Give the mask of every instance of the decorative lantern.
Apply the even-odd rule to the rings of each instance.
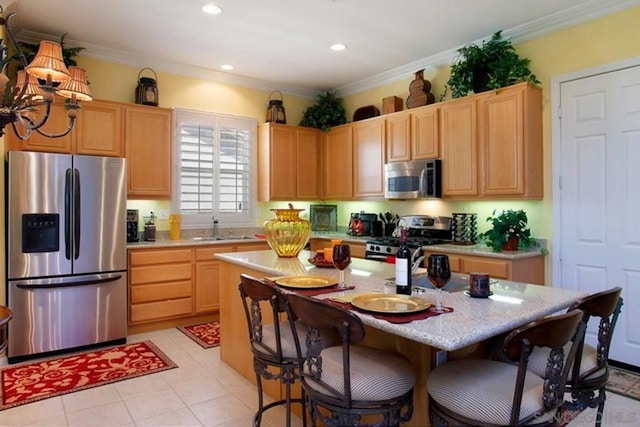
[[[143,68],[138,75],[138,84],[136,88],[136,103],[145,105],[158,106],[158,99],[159,99],[157,83],[157,76],[154,70],[150,68]],[[150,70],[153,74],[155,78],[145,77],[141,77],[141,75],[146,70]]]
[[[283,98],[282,93],[278,90],[274,90],[269,96],[269,105],[267,111],[266,118],[266,122],[273,122],[277,123],[286,124],[286,119],[285,110],[283,104]],[[278,93],[281,99],[271,99],[274,94]]]

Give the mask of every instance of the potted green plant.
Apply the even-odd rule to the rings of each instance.
[[[319,95],[316,104],[309,107],[304,111],[302,119],[298,125],[305,127],[311,127],[321,129],[326,132],[333,126],[341,125],[346,123],[346,119],[345,110],[343,104],[343,99],[336,97],[335,93],[327,91],[324,95]]]
[[[533,85],[541,83],[528,67],[531,59],[519,57],[510,40],[503,39],[499,30],[492,37],[489,41],[483,41],[481,46],[471,44],[457,50],[461,57],[451,66],[451,74],[447,84],[451,89],[453,98],[465,96],[472,90],[476,93],[506,86],[525,81]]]
[[[479,235],[480,239],[483,241],[496,252],[504,250],[517,250],[520,248],[539,247],[539,242],[531,236],[530,230],[527,226],[527,213],[523,210],[505,210],[496,216],[496,210],[494,210],[491,216],[486,219],[493,224],[491,229]]]

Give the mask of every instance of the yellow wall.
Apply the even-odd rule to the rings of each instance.
[[[635,57],[640,56],[640,6],[529,41],[515,46],[520,55],[531,59],[530,68],[542,83],[543,93],[543,107],[544,199],[540,202],[513,203],[481,202],[449,203],[451,209],[478,213],[480,231],[487,229],[485,218],[494,208],[501,209],[512,207],[526,209],[533,236],[550,239],[552,235],[552,178],[551,160],[552,154],[551,77]],[[395,95],[407,100],[409,83],[415,76],[411,75],[404,81],[396,82],[387,86],[363,92],[346,98],[347,117],[351,117],[356,108],[366,105],[375,105],[382,110],[381,101],[384,97]],[[451,70],[447,67],[436,70],[425,70],[424,77],[432,82],[432,92],[438,101]],[[550,283],[551,273],[550,257],[547,257],[546,270],[547,283]],[[550,243],[550,250],[554,246]]]

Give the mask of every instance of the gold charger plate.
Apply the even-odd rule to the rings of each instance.
[[[351,300],[352,305],[362,310],[381,313],[387,313],[404,314],[413,313],[426,310],[431,306],[431,303],[425,299],[407,295],[374,293],[358,295]]]
[[[335,278],[323,276],[287,276],[283,277],[278,277],[275,281],[278,285],[289,288],[304,289],[312,289],[323,288],[333,286],[338,283]]]

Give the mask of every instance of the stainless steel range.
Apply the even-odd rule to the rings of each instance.
[[[452,239],[451,232],[451,218],[442,216],[416,215],[411,216],[401,216],[398,224],[398,228],[403,227],[407,228],[407,243],[413,252],[424,246],[451,243]],[[395,236],[399,233],[394,232],[392,237],[388,237],[367,241],[366,246],[365,259],[376,260],[385,262],[392,261],[400,245],[400,238]]]

